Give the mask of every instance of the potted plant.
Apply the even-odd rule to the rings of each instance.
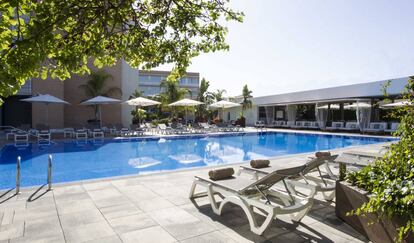
[[[337,183],[336,192],[336,212],[337,216],[345,221],[374,242],[414,242],[414,237],[413,233],[414,229],[414,106],[406,106],[398,109],[393,113],[401,119],[401,124],[395,135],[399,136],[400,140],[392,144],[384,157],[365,167],[359,171],[348,173],[345,181]],[[402,96],[414,105],[414,78],[410,78],[407,85],[407,92]]]

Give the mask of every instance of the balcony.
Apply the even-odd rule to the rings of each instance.
[[[27,80],[25,83],[17,93],[16,95],[32,95],[32,85],[31,80]]]

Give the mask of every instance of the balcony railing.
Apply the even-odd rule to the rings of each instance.
[[[17,93],[16,95],[32,95],[32,84],[31,80],[27,80],[25,83]]]

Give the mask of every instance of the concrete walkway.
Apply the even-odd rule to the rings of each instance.
[[[367,240],[335,216],[335,204],[326,202],[318,197],[310,213],[298,224],[294,224],[286,217],[280,217],[261,237],[250,232],[247,218],[242,210],[235,206],[227,206],[222,216],[218,216],[213,213],[206,197],[193,202],[187,198],[194,175],[206,175],[210,168],[199,169],[132,177],[56,185],[52,191],[47,192],[45,187],[24,189],[20,195],[14,196],[14,191],[0,192],[0,242],[164,242],[338,242],[359,242]],[[310,154],[303,154],[276,159],[283,167],[303,163]],[[376,151],[380,145],[369,145],[359,149]],[[236,170],[238,165],[232,165]]]

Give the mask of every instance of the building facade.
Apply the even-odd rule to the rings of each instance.
[[[48,78],[46,80],[34,79],[27,82],[16,95],[4,99],[4,103],[0,108],[0,125],[6,126],[23,127],[31,127],[35,128],[39,125],[47,125],[51,128],[77,127],[83,127],[87,125],[87,121],[94,118],[94,109],[88,106],[78,105],[82,102],[93,97],[87,97],[84,92],[79,86],[87,83],[89,76],[74,75],[69,79],[64,81]],[[122,91],[122,95],[118,97],[113,97],[124,101],[128,100],[132,94],[137,89],[142,89],[145,96],[157,94],[157,92],[150,93],[151,89],[156,87],[161,82],[151,82],[155,78],[161,80],[167,76],[170,72],[162,71],[140,71],[131,67],[124,61],[119,61],[116,65],[102,69],[112,77],[106,81],[106,87],[117,87]],[[132,122],[131,110],[134,108],[125,104],[102,105],[102,122],[104,126],[115,125],[129,126]],[[47,106],[44,104],[27,103],[19,100],[38,94],[50,94],[66,101],[71,105],[63,105],[51,104]],[[188,77],[184,77],[180,82],[181,86],[193,90],[194,94],[198,94],[199,73],[189,73]],[[48,119],[46,122],[46,107],[49,111]],[[91,71],[97,71],[97,69],[91,66]],[[141,81],[141,79],[151,81],[149,82]]]
[[[252,125],[257,121],[261,120],[269,124],[274,121],[279,120],[291,121],[302,120],[317,120],[315,116],[315,109],[320,106],[327,105],[336,105],[340,107],[339,109],[330,109],[328,121],[337,121],[356,120],[355,111],[343,109],[345,105],[360,102],[372,104],[371,115],[371,121],[377,121],[385,117],[380,114],[387,111],[380,109],[376,104],[386,98],[395,99],[401,96],[407,83],[408,77],[390,79],[350,85],[346,85],[328,88],[271,95],[252,98],[252,108],[244,111],[247,125]],[[241,107],[236,107],[227,110],[227,114],[223,115],[225,120],[235,120],[240,117]],[[387,90],[388,96],[384,97],[383,88],[390,80],[391,82]]]
[[[151,71],[139,70],[139,89],[143,92],[144,96],[155,96],[163,92],[163,88],[161,86],[162,81],[166,80],[166,79],[170,72],[166,71]],[[194,98],[198,96],[199,91],[200,77],[199,73],[188,72],[184,77],[179,80],[179,87],[185,88],[189,90],[189,98]]]

